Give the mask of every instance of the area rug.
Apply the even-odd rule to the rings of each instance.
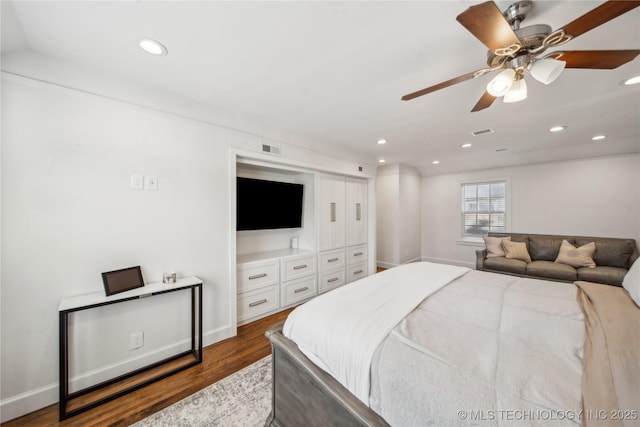
[[[134,424],[135,427],[216,426],[239,426],[244,427],[263,426],[271,410],[272,381],[271,362],[271,355],[266,357],[190,396]]]

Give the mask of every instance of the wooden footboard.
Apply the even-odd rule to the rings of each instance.
[[[282,322],[270,328],[265,334],[271,343],[272,349],[273,396],[271,413],[265,425],[277,427],[320,426],[388,426],[387,422],[364,404],[331,376],[315,365],[298,349],[297,345],[282,334]]]

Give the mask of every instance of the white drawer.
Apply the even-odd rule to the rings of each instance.
[[[240,293],[254,290],[271,285],[277,284],[279,280],[279,264],[277,259],[272,259],[270,260],[260,261],[243,264],[237,266],[237,293]]]
[[[270,287],[240,294],[237,300],[238,321],[241,321],[252,318],[279,308],[279,286],[275,285]]]
[[[311,254],[301,255],[292,257],[282,258],[281,261],[281,269],[282,275],[281,279],[283,282],[317,273],[316,264],[316,253]]]
[[[319,290],[319,293],[323,293],[340,286],[345,284],[345,272],[344,268],[331,272],[327,272],[319,274],[319,282],[318,286]]]
[[[354,281],[365,277],[368,275],[367,270],[367,262],[358,264],[347,267],[347,284]]]
[[[348,247],[346,251],[347,265],[351,265],[362,262],[366,262],[368,258],[368,247],[365,243],[365,245],[360,245],[356,246]]]
[[[342,247],[341,249],[321,252],[318,254],[319,271],[322,272],[344,268],[345,264],[345,251]]]
[[[281,288],[281,305],[284,307],[295,303],[300,302],[317,295],[317,278],[315,274],[313,276],[305,278],[282,283]]]

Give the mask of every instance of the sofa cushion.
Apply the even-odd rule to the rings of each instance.
[[[525,274],[526,270],[527,263],[523,261],[515,259],[510,259],[503,257],[494,257],[488,258],[484,261],[484,270],[491,270],[500,271],[517,274]]]
[[[595,241],[596,245],[596,250],[593,258],[597,266],[607,266],[623,268],[627,268],[631,254],[634,252],[634,242],[630,240],[600,238],[596,239],[582,238],[576,238],[576,245],[583,245],[589,241]]]
[[[526,266],[526,274],[533,276],[544,278],[567,281],[575,281],[578,277],[576,269],[569,265],[557,263],[550,261],[533,261]]]
[[[525,262],[531,262],[530,256],[528,252],[526,243],[522,242],[514,242],[507,240],[503,240],[502,245],[504,249],[505,253],[505,257],[509,259],[514,259],[521,260]]]
[[[577,269],[578,275],[578,280],[605,284],[617,286],[621,286],[624,279],[624,277],[628,270],[623,268],[603,266],[596,266],[595,268],[583,267]]]
[[[555,262],[569,265],[576,268],[583,267],[595,267],[596,265],[593,259],[593,255],[596,249],[596,246],[594,242],[590,242],[577,248],[567,241],[563,240],[557,257]]]
[[[557,257],[563,239],[562,237],[540,236],[533,235],[529,237],[529,250],[532,260],[537,261],[535,260],[554,261]]]
[[[487,251],[486,258],[497,257],[504,257],[505,253],[502,244],[502,240],[511,240],[511,237],[501,238],[503,237],[494,237],[484,236],[483,238]]]

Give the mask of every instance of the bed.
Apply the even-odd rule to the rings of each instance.
[[[273,407],[266,426],[440,426],[567,425],[640,426],[640,311],[623,288],[583,282],[562,283],[476,271],[449,265],[420,262],[396,267],[326,293],[295,309],[283,324],[275,325],[266,333],[272,344],[273,364]]]

